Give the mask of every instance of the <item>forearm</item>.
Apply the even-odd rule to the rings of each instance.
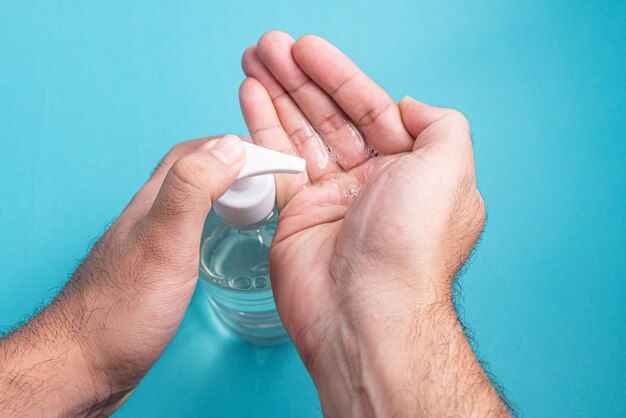
[[[102,412],[98,404],[106,404],[106,387],[97,385],[81,348],[75,315],[71,311],[65,304],[55,301],[27,323],[0,341],[0,416],[88,416]]]
[[[388,305],[380,304],[379,312],[352,311],[344,329],[338,333],[335,347],[311,366],[311,373],[318,389],[325,416],[508,416],[508,411],[479,364],[466,338],[451,303],[438,303],[425,305],[415,304],[411,311]]]

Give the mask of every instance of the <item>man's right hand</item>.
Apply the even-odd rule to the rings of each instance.
[[[254,142],[280,151],[296,153],[307,159],[308,176],[277,176],[280,218],[271,253],[271,273],[277,306],[282,319],[317,386],[326,416],[408,413],[442,415],[507,414],[507,410],[478,363],[455,314],[451,290],[454,277],[471,252],[483,228],[486,210],[476,187],[471,137],[467,120],[454,110],[431,107],[408,97],[397,104],[333,45],[316,36],[306,36],[296,41],[283,32],[270,32],[244,54],[243,67],[248,77],[239,90],[242,110]]]

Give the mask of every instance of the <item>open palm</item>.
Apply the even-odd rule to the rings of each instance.
[[[396,104],[385,91],[370,79],[336,48],[319,37],[308,35],[296,41],[284,32],[270,32],[262,37],[257,46],[246,50],[242,62],[247,78],[241,86],[240,99],[243,113],[254,143],[280,151],[297,154],[307,160],[307,174],[301,176],[277,175],[279,221],[271,252],[271,275],[278,310],[305,363],[311,368],[313,351],[319,356],[325,340],[337,337],[337,325],[340,317],[355,325],[354,316],[362,314],[360,300],[369,300],[368,306],[389,310],[389,306],[415,303],[404,289],[410,289],[429,297],[444,292],[431,278],[449,276],[448,270],[456,271],[468,255],[482,227],[481,210],[476,213],[477,225],[455,243],[448,243],[441,239],[454,224],[456,208],[459,194],[471,194],[470,205],[482,205],[475,188],[471,143],[466,121],[457,112],[431,107],[410,99]],[[407,271],[422,280],[406,277]]]

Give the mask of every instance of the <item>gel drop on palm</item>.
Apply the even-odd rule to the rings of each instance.
[[[273,298],[269,273],[269,250],[278,219],[278,213],[275,206],[276,192],[273,173],[299,173],[304,171],[306,163],[303,159],[243,142],[247,161],[235,182],[220,199],[214,202],[214,210],[220,219],[203,237],[200,255],[200,276],[202,284],[217,315],[225,325],[249,342],[264,345],[276,344],[289,340],[278,316]]]

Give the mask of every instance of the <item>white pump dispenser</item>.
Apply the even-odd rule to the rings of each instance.
[[[214,202],[214,210],[220,218],[209,216],[205,225],[200,251],[200,278],[209,300],[221,322],[245,340],[254,344],[271,345],[282,343],[289,339],[277,313],[272,291],[269,269],[269,257],[271,244],[278,221],[278,215],[275,209],[276,188],[273,173],[299,173],[305,170],[306,160],[242,142],[247,161],[237,179],[224,195]]]
[[[218,215],[229,224],[239,226],[247,226],[257,224],[267,219],[272,213],[274,207],[276,195],[275,183],[273,173],[290,173],[295,174],[305,171],[306,161],[301,158],[278,152],[242,141],[246,156],[245,165],[232,186],[226,191],[224,195],[214,202],[214,207]]]

